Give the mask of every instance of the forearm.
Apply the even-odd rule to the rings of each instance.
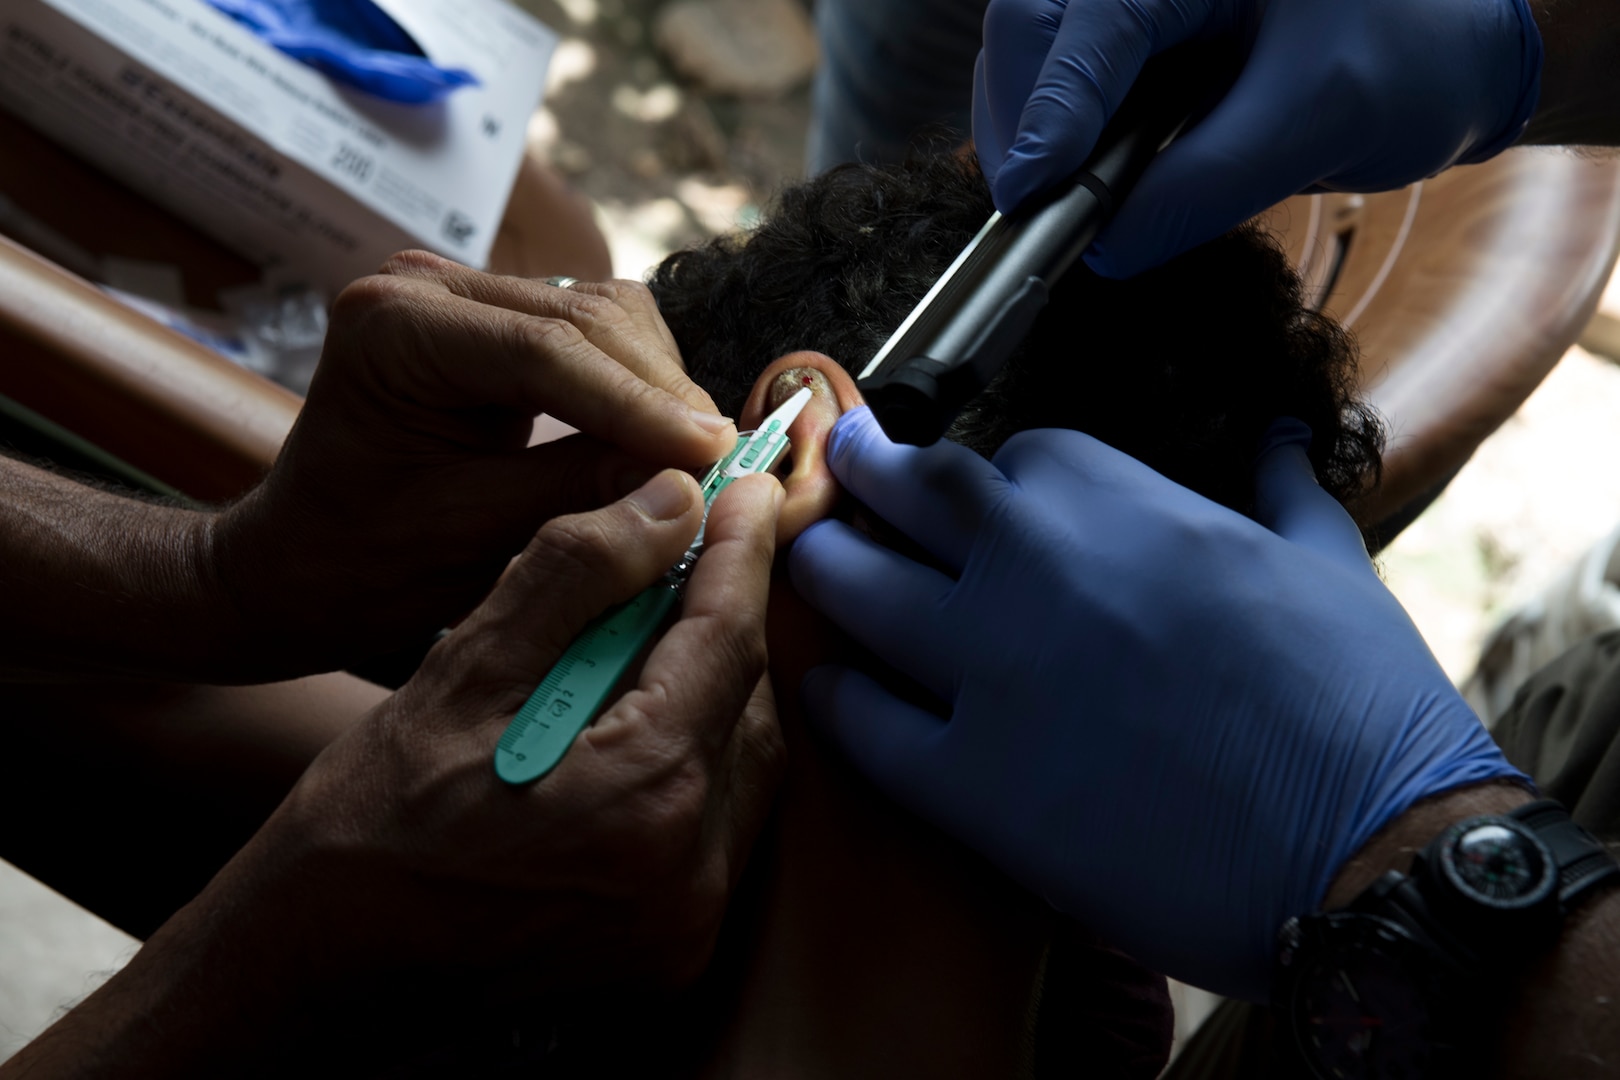
[[[1533,10],[1546,48],[1540,102],[1522,141],[1526,144],[1608,146],[1620,145],[1620,6],[1609,0],[1533,0]]]
[[[1620,917],[1620,891],[1611,889],[1578,910],[1567,922],[1555,949],[1533,967],[1507,1020],[1495,1075],[1505,1080],[1557,1077],[1610,1076],[1620,1059]],[[1462,789],[1419,803],[1365,846],[1346,866],[1330,890],[1324,906],[1329,909],[1344,907],[1384,871],[1410,869],[1413,856],[1449,825],[1470,816],[1505,812],[1531,800],[1529,793],[1515,785],[1500,782]]]
[[[0,855],[49,886],[137,937],[146,938],[197,895],[266,820],[317,754],[387,695],[382,689],[338,673],[287,682],[245,687],[144,682],[114,677],[0,687]],[[88,844],[98,850],[95,859],[83,857]]]
[[[122,971],[0,1067],[0,1080],[145,1076],[252,1076],[272,1035],[279,1044],[303,1031],[295,983],[285,957],[301,947],[294,936],[255,924],[256,915],[274,905],[251,908],[217,900],[212,888],[158,930]]]
[[[213,516],[206,512],[148,503],[98,490],[0,455],[0,593],[5,618],[0,623],[0,678],[15,680],[54,674],[119,674],[203,681],[223,677],[239,631],[234,611],[217,582],[210,553]]]

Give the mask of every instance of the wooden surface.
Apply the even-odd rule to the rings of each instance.
[[[147,473],[201,500],[229,499],[252,486],[275,457],[300,408],[301,398],[227,361],[210,350],[105,296],[100,290],[10,240],[0,238],[0,395],[12,398]]]
[[[1357,513],[1364,522],[1382,521],[1450,476],[1522,403],[1580,335],[1593,313],[1620,249],[1620,161],[1586,159],[1562,150],[1516,149],[1482,165],[1458,168],[1402,191],[1365,196],[1332,194],[1292,198],[1268,215],[1323,309],[1341,319],[1360,339],[1363,390],[1390,424],[1384,486]]]

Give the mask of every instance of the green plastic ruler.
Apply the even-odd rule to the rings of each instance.
[[[644,645],[655,635],[680,598],[680,584],[665,580],[595,619],[569,647],[512,720],[496,747],[495,768],[501,779],[513,785],[537,780],[556,766],[617,685]]]
[[[674,610],[702,548],[708,510],[720,492],[741,476],[771,471],[790,446],[785,432],[812,395],[804,388],[769,416],[758,430],[742,434],[734,450],[708,470],[701,483],[706,518],[686,555],[661,580],[632,599],[596,617],[568,647],[508,725],[494,751],[496,775],[509,784],[520,785],[539,780],[559,764],[580,732],[595,719],[631,666],[653,642]]]

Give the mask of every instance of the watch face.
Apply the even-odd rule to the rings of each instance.
[[[1317,953],[1296,985],[1293,1007],[1294,1027],[1300,1046],[1319,1078],[1419,1078],[1427,1076],[1442,1045],[1428,1006],[1430,987],[1410,955],[1411,944],[1397,933],[1379,930]]]
[[[1556,870],[1544,844],[1524,827],[1508,819],[1485,818],[1461,823],[1453,829],[1441,852],[1441,866],[1454,885],[1481,903],[1496,907],[1522,907],[1543,899],[1553,887]]]

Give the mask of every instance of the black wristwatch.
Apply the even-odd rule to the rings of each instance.
[[[1531,962],[1554,943],[1569,912],[1600,889],[1620,882],[1620,864],[1557,803],[1542,799],[1502,815],[1475,817],[1451,825],[1415,858],[1410,876],[1391,871],[1363,891],[1348,908],[1289,920],[1281,929],[1274,999],[1306,1074],[1329,1080],[1463,1076],[1480,1068],[1494,1047],[1497,1024]]]

